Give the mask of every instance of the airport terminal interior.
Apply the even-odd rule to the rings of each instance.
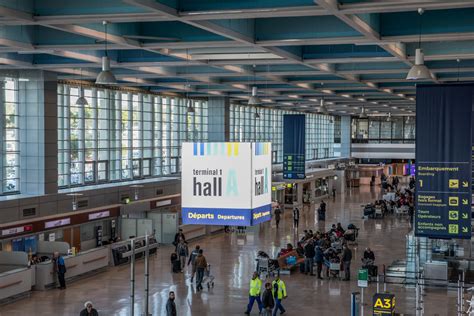
[[[474,0],[167,0],[0,0],[0,316],[7,315],[131,315],[197,316],[240,315],[474,315],[474,272],[472,246],[472,205],[474,149]]]

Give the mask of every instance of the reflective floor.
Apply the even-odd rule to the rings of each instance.
[[[166,300],[170,290],[176,291],[178,315],[243,315],[248,301],[248,284],[255,265],[256,251],[261,250],[274,254],[289,242],[294,243],[297,235],[292,226],[291,212],[287,210],[278,231],[273,222],[249,229],[245,235],[219,233],[190,243],[190,250],[198,243],[203,249],[208,261],[212,266],[212,273],[215,277],[215,288],[197,293],[189,280],[189,273],[179,274],[170,273],[169,255],[173,249],[169,246],[160,248],[157,256],[151,258],[150,295],[150,312],[154,315],[164,315]],[[284,302],[288,315],[350,315],[350,294],[358,290],[356,278],[356,272],[360,265],[360,258],[366,246],[370,246],[375,253],[379,271],[384,264],[388,265],[395,260],[405,258],[405,236],[410,230],[408,220],[392,217],[376,220],[361,220],[361,205],[378,197],[380,191],[370,191],[370,187],[362,187],[337,197],[336,201],[329,201],[326,222],[318,223],[315,218],[315,207],[305,208],[301,215],[299,231],[306,229],[327,229],[332,223],[341,222],[345,228],[351,222],[360,228],[358,245],[352,246],[354,257],[352,268],[353,279],[349,282],[334,280],[321,280],[295,272],[288,276],[281,276],[287,285],[288,297]],[[129,315],[130,275],[129,265],[110,269],[106,272],[71,283],[65,291],[55,290],[32,293],[31,297],[0,307],[0,315],[78,315],[85,301],[91,300],[101,315]],[[430,290],[424,298],[424,315],[455,315],[456,291]],[[398,285],[390,284],[386,289],[396,295],[396,313],[415,315],[415,291]],[[135,315],[141,315],[143,311],[143,261],[138,261],[136,272],[137,277],[136,290]],[[365,293],[365,315],[371,315],[371,306],[372,296],[376,289],[376,284],[370,284]],[[258,308],[254,306],[253,314],[258,316]]]

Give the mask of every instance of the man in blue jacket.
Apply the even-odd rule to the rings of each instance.
[[[53,268],[56,273],[57,273],[58,277],[59,285],[60,283],[59,289],[66,289],[65,278],[66,268],[64,258],[60,256],[58,252],[55,252],[53,258]]]

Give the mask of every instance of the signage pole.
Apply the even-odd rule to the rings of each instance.
[[[135,291],[135,240],[131,238],[131,244],[130,273],[130,316],[134,316],[134,311]]]
[[[148,234],[146,234],[145,239],[146,244],[145,253],[145,261],[144,265],[145,273],[145,301],[145,316],[149,316],[149,238]]]
[[[377,273],[377,282],[376,280],[377,284],[377,293],[381,292],[378,290],[380,290],[380,286],[379,282],[380,282],[379,276]]]
[[[360,316],[364,316],[364,287],[361,287],[361,294],[360,311]]]

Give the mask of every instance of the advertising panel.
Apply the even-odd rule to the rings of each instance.
[[[415,235],[433,238],[471,238],[471,152],[471,121],[474,91],[474,85],[463,84],[455,85],[430,85],[417,87],[417,107],[416,126],[417,130],[416,147],[416,194]]]
[[[270,143],[183,143],[182,148],[182,216],[184,224],[226,225],[239,226],[249,226],[270,219],[271,195],[270,189],[271,181],[271,148]]]

